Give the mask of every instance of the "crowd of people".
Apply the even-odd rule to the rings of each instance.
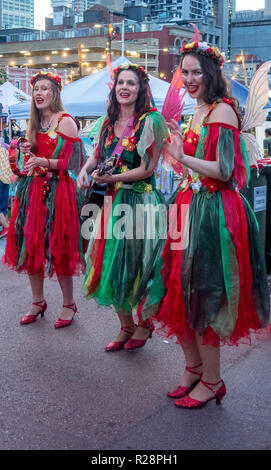
[[[94,299],[99,306],[113,307],[119,320],[119,330],[105,347],[106,352],[137,349],[143,347],[156,329],[158,333],[177,340],[183,350],[185,366],[176,389],[168,391],[168,396],[175,399],[175,405],[182,408],[199,408],[214,398],[219,405],[227,392],[220,370],[220,345],[236,345],[266,331],[270,324],[270,306],[264,256],[260,244],[257,223],[251,207],[239,191],[249,180],[249,160],[240,132],[242,119],[237,102],[231,95],[222,73],[223,57],[218,48],[196,41],[182,47],[180,67],[183,84],[189,95],[197,101],[196,110],[184,132],[178,122],[172,119],[168,123],[152,102],[148,75],[142,66],[128,63],[115,69],[106,115],[97,120],[89,135],[91,144],[85,152],[75,119],[65,112],[61,99],[62,81],[57,75],[40,71],[31,79],[32,93],[31,114],[25,139],[19,141],[12,169],[17,179],[17,190],[9,223],[7,217],[7,198],[1,189],[0,216],[7,238],[5,252],[2,261],[7,267],[28,275],[32,293],[32,305],[20,321],[21,325],[29,325],[45,314],[47,304],[44,295],[44,277],[57,278],[62,296],[62,310],[54,326],[60,328],[70,326],[77,311],[72,277],[84,273],[83,290],[86,299]],[[179,185],[168,202],[156,186],[155,172],[165,153],[181,164],[183,171]],[[105,188],[103,201],[87,220],[81,213],[87,203],[93,208],[93,184]],[[8,150],[2,149],[6,159]],[[84,200],[87,189],[88,200]]]

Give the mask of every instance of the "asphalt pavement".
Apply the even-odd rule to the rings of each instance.
[[[178,345],[156,334],[146,343],[145,347],[134,351],[104,352],[104,346],[113,339],[119,328],[118,320],[111,309],[97,308],[95,301],[86,301],[81,291],[83,278],[75,278],[75,298],[80,312],[70,327],[58,330],[54,329],[54,322],[61,313],[61,297],[58,283],[45,279],[45,294],[48,306],[45,316],[29,326],[20,326],[19,322],[30,306],[31,294],[27,277],[8,270],[0,262],[1,310],[0,374],[0,450],[9,450],[162,450],[271,450],[271,386],[270,375],[271,339],[237,347],[222,347],[222,375],[227,387],[227,394],[219,407],[213,401],[200,410],[183,410],[175,407],[172,400],[166,397],[167,390],[178,384],[178,376],[184,366],[184,358]],[[0,257],[3,252],[5,240],[0,240]]]

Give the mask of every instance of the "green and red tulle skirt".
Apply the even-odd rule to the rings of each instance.
[[[206,180],[199,191],[195,192],[191,189],[178,189],[170,202],[175,205],[177,217],[174,230],[170,230],[165,243],[161,240],[154,268],[150,266],[149,273],[145,273],[145,285],[143,280],[136,297],[142,297],[145,289],[146,294],[140,306],[140,311],[143,318],[152,315],[159,325],[157,332],[168,337],[174,337],[185,347],[189,347],[195,338],[195,333],[202,336],[204,344],[216,346],[220,344],[234,345],[251,340],[251,334],[254,333],[263,338],[271,334],[268,329],[270,312],[269,295],[263,251],[260,243],[256,218],[248,202],[237,191],[226,189],[226,184],[213,180]]]
[[[107,192],[108,203],[104,204],[96,219],[86,255],[86,267],[83,291],[87,299],[93,298],[99,306],[112,307],[118,312],[131,313],[133,306],[135,293],[143,272],[150,262],[154,248],[157,244],[159,237],[159,223],[158,214],[151,225],[152,235],[148,237],[149,224],[151,219],[143,212],[147,207],[156,209],[163,201],[163,196],[144,181],[139,181],[133,184],[125,185],[119,189],[112,189]],[[126,212],[124,217],[121,207]],[[142,211],[138,211],[137,207],[141,207]]]
[[[84,267],[83,242],[80,229],[81,223],[79,212],[82,205],[82,198],[68,172],[64,171],[62,175],[54,174],[45,182],[45,176],[25,177],[19,180],[9,227],[5,252],[2,261],[8,267],[17,271],[30,275],[47,276],[51,277],[55,274],[59,276],[68,276],[79,275]],[[45,184],[48,189],[44,194]]]

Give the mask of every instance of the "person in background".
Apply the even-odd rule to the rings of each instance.
[[[264,152],[264,157],[268,157],[271,158],[271,128],[266,128],[265,131],[265,138],[263,142]]]
[[[8,216],[8,212],[9,190],[9,185],[12,180],[13,174],[11,170],[9,162],[8,151],[4,143],[1,143],[0,148],[0,224],[2,225],[2,229],[0,233],[0,238],[6,237],[8,230],[9,223]]]

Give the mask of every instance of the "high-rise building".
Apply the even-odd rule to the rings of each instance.
[[[235,1],[229,0],[213,0],[213,13],[216,18],[217,26],[221,26],[222,30],[221,47],[222,51],[228,56],[229,54],[229,47],[230,27],[231,21],[230,21],[232,14],[232,8],[236,9],[235,8]]]
[[[16,28],[21,27],[34,28],[34,0],[0,0],[0,27],[4,29],[5,28]]]
[[[105,7],[109,9],[110,10],[118,11],[119,12],[123,12],[123,11],[125,0],[81,0],[81,2],[76,0],[74,0],[74,4],[82,4],[82,7],[85,2],[86,6],[85,10],[90,8],[95,5],[100,5]]]
[[[169,20],[173,18],[189,19],[193,19],[206,16],[207,15],[212,15],[212,0],[168,0],[150,0],[147,2],[145,2],[150,10],[152,18],[157,20],[161,19],[165,19]],[[137,6],[137,4],[144,3],[137,0],[125,0],[125,6]]]
[[[236,12],[231,25],[231,56],[232,60],[235,60],[236,56],[239,56],[242,49],[246,60],[253,58],[253,61],[265,61],[270,60],[271,28],[271,0],[265,0],[265,4],[264,9],[254,10],[244,10]]]
[[[96,3],[98,3],[94,0],[72,0],[72,5],[73,13],[75,13],[77,15],[83,15],[84,11],[91,7]]]
[[[53,11],[53,24],[56,25],[60,25],[64,24],[64,18],[70,16],[72,13],[72,6],[73,0],[51,0],[51,4]]]

